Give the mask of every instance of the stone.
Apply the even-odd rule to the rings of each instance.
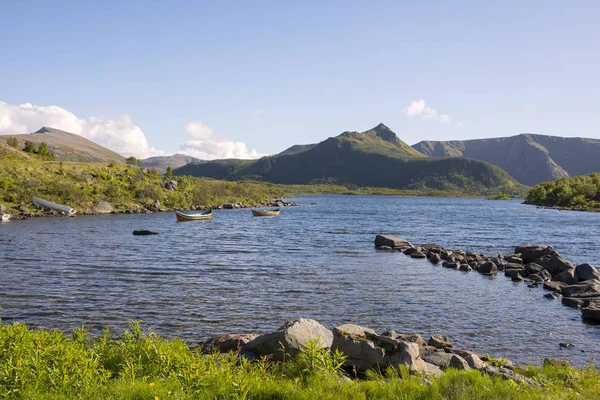
[[[148,235],[157,235],[158,233],[158,232],[147,230],[134,230],[133,233],[133,235],[139,236]]]
[[[579,282],[579,280],[575,274],[575,268],[572,268],[572,269],[562,272],[556,275],[551,280],[556,281],[563,282],[569,285],[575,284]]]
[[[558,299],[556,298],[560,297],[560,293],[556,292],[551,292],[553,293],[545,293],[543,297],[550,299]]]
[[[592,281],[587,281],[582,283],[570,285],[563,286],[561,290],[564,295],[570,297],[591,297],[600,296],[600,282]]]
[[[450,362],[450,367],[458,370],[469,370],[471,369],[469,365],[466,360],[458,355],[454,354],[451,359]]]
[[[347,324],[334,328],[333,335],[332,350],[338,350],[344,353],[347,357],[345,365],[349,367],[353,367],[360,371],[366,371],[367,369],[374,368],[384,365],[385,350],[375,345],[373,340],[369,340],[365,337],[372,335],[376,335],[372,329],[366,328],[357,325]]]
[[[425,362],[423,362],[423,372],[424,372],[426,376],[430,376],[436,378],[440,378],[443,373],[443,372],[438,366]]]
[[[548,281],[543,284],[544,289],[550,290],[558,292],[561,292],[562,287],[567,286],[567,284],[563,282]]]
[[[515,254],[520,254],[523,261],[523,263],[529,263],[543,256],[548,255],[558,255],[558,253],[550,246],[535,244],[524,244],[515,248]]]
[[[593,321],[600,321],[600,306],[588,306],[590,307],[585,307],[581,309],[582,317],[584,320]]]
[[[429,252],[435,253],[439,253],[438,254],[444,251],[445,249],[444,247],[436,244],[425,244],[421,247],[424,249]]]
[[[423,361],[435,365],[443,370],[449,368],[451,359],[453,358],[454,354],[443,352],[439,350],[435,352],[428,352],[421,355]]]
[[[421,259],[426,258],[426,255],[423,253],[419,251],[414,251],[416,252],[412,252],[410,256],[412,257],[410,258],[414,258]]]
[[[517,276],[521,277],[520,278],[520,280],[523,280],[522,274],[526,273],[524,269],[512,269],[510,270],[505,270],[504,272],[505,276],[512,279]]]
[[[545,279],[541,276],[538,274],[531,274],[527,277],[530,279],[535,282],[541,283],[545,281]]]
[[[498,270],[497,266],[494,262],[488,261],[484,263],[479,267],[478,272],[484,274],[493,275],[497,274]]]
[[[537,274],[541,273],[544,269],[544,267],[538,264],[534,263],[527,263],[529,264],[525,264],[523,267],[527,272],[533,274]]]
[[[431,346],[440,349],[444,349],[453,347],[452,346],[452,344],[450,340],[444,336],[440,335],[432,335],[428,341],[426,345]]]
[[[587,264],[582,264],[578,265],[575,269],[575,273],[579,281],[583,281],[592,280],[600,281],[600,271],[592,265],[585,263]]]
[[[430,262],[433,264],[437,264],[441,262],[441,258],[439,254],[430,252],[429,254],[428,252],[429,257],[428,257]]]
[[[563,297],[561,301],[562,304],[569,307],[576,308],[580,308],[584,306],[585,302],[585,300],[578,298]]]
[[[556,255],[548,255],[539,258],[535,260],[535,263],[542,266],[546,270],[553,276],[557,275],[565,271],[576,268],[571,262],[570,262]]]
[[[393,248],[389,246],[385,245],[384,245],[377,247],[377,250],[388,251],[394,250],[393,249]]]
[[[526,271],[524,267],[520,264],[510,263],[502,265],[504,266],[504,271],[516,270],[525,272]]]
[[[545,358],[543,361],[543,365],[545,366],[560,367],[564,367],[563,363],[559,360],[554,358]]]
[[[491,365],[487,365],[483,370],[484,373],[491,376],[495,376],[500,377],[505,380],[512,380],[517,383],[524,383],[534,387],[539,386],[536,382],[531,379],[517,373],[507,368],[500,367],[496,367]]]
[[[417,252],[417,249],[413,247],[408,247],[410,248],[405,248],[403,251],[401,250],[405,255],[410,255],[415,252]]]
[[[415,343],[401,342],[397,351],[392,352],[385,357],[385,365],[391,366],[404,365],[408,367],[410,371],[415,371],[420,372],[424,370],[424,364],[419,352],[419,346]]]
[[[410,342],[418,344],[420,347],[425,346],[425,342],[419,334],[400,334],[392,330],[383,332],[381,335],[377,335],[370,337],[374,340],[379,341],[383,339],[385,342],[385,338],[391,339],[395,341],[397,346],[401,342]],[[388,343],[392,343],[391,341],[387,341]]]
[[[404,239],[392,236],[381,235],[377,235],[375,239],[375,247],[383,246],[384,245],[389,246],[393,248],[401,248],[405,249],[411,247],[413,247],[411,243]]]
[[[504,257],[504,260],[508,263],[510,263],[519,264],[519,265],[523,264],[523,260],[519,257],[512,255],[510,256]]]
[[[473,354],[470,354],[464,357],[464,358],[470,368],[474,369],[481,370],[486,366],[483,362],[477,355]]]
[[[511,277],[512,281],[517,282],[523,281],[525,278],[519,273],[515,273],[517,274],[512,274]]]
[[[282,361],[289,356],[294,357],[305,347],[309,340],[317,340],[320,346],[327,349],[332,346],[333,338],[333,333],[313,319],[309,319],[299,318],[286,323],[276,331],[258,336],[247,344],[244,348],[260,356],[272,356],[273,360],[278,361]]]
[[[258,336],[254,334],[226,334],[207,339],[199,344],[199,347],[203,348],[204,351],[209,352],[214,350],[223,353],[227,353],[231,351],[239,351],[248,343]]]
[[[461,264],[457,262],[444,262],[442,265],[443,267],[453,269],[457,269],[459,268]]]
[[[461,264],[459,268],[461,270],[459,271],[467,272],[471,272],[473,270],[472,267],[466,264]]]

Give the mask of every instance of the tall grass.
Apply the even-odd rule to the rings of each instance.
[[[449,371],[437,379],[412,374],[405,368],[389,369],[383,373],[369,372],[365,379],[351,381],[339,372],[345,356],[322,349],[310,342],[299,356],[281,363],[273,363],[266,358],[250,361],[233,352],[226,354],[204,354],[196,350],[190,350],[184,341],[162,339],[151,332],[143,333],[139,323],[134,322],[119,338],[112,338],[107,330],[101,337],[91,338],[83,328],[75,329],[70,336],[54,331],[31,329],[23,324],[0,324],[0,398],[9,399],[290,399],[564,399],[600,399],[600,377],[594,368],[574,369],[567,366],[558,367],[546,366],[542,368],[530,367],[520,372],[540,383],[538,388],[483,375],[477,371]]]

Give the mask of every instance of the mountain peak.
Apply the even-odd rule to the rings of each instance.
[[[33,133],[51,133],[53,129],[48,127],[44,126],[42,127],[37,131]]]
[[[385,124],[381,123],[374,127],[371,131],[375,132],[376,136],[386,141],[393,143],[398,143],[399,139],[395,133],[388,127]]]

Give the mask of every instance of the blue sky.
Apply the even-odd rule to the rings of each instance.
[[[600,114],[600,30],[598,24],[600,1],[520,1],[516,2],[440,1],[407,2],[399,1],[167,1],[0,1],[0,102],[12,107],[4,118],[4,132],[46,121],[54,111],[33,109],[24,114],[13,107],[28,103],[36,107],[56,106],[77,116],[82,133],[112,147],[131,153],[144,134],[149,148],[176,153],[186,141],[187,149],[218,152],[235,140],[260,153],[276,153],[292,145],[317,142],[347,130],[366,130],[383,121],[410,145],[424,139],[444,140],[516,135],[523,132],[600,138],[597,121]],[[132,139],[124,144],[117,140],[131,134]]]

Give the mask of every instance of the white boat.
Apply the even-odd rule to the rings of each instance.
[[[72,208],[67,206],[61,205],[45,200],[35,197],[33,197],[33,203],[37,206],[42,208],[46,210],[52,210],[57,212],[66,214],[72,217],[77,211]]]
[[[11,215],[9,214],[0,214],[0,221],[8,221],[11,217]]]

